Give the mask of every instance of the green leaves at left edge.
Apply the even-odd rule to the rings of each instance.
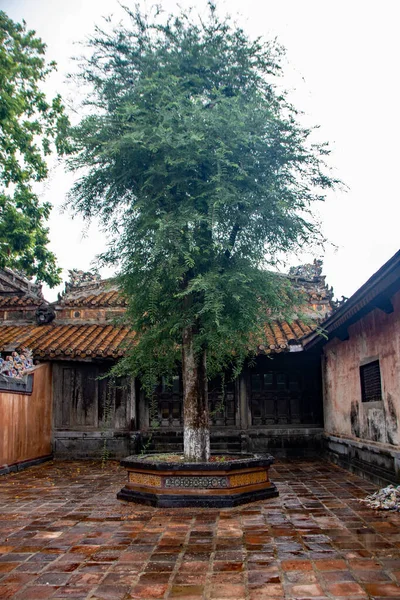
[[[60,96],[49,101],[40,86],[55,67],[55,63],[47,63],[45,57],[46,45],[31,31],[27,30],[25,23],[14,23],[4,12],[0,11],[0,240],[0,268],[5,266],[23,271],[28,276],[35,276],[37,280],[45,282],[51,287],[59,283],[61,269],[57,266],[55,256],[47,247],[49,242],[48,229],[45,224],[49,217],[51,207],[49,203],[42,204],[32,189],[32,183],[43,181],[48,175],[46,159],[54,147],[60,155],[68,150],[66,135],[69,123]]]

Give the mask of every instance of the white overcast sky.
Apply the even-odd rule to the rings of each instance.
[[[400,96],[399,73],[400,45],[400,0],[231,0],[219,3],[220,10],[232,14],[251,36],[275,37],[287,48],[285,86],[290,89],[295,106],[306,113],[307,122],[320,126],[319,139],[330,143],[332,151],[329,161],[336,175],[348,185],[348,191],[336,191],[319,210],[324,233],[330,241],[324,253],[324,271],[337,296],[349,296],[399,249],[399,184]],[[65,75],[73,69],[71,58],[81,52],[75,43],[83,40],[93,32],[94,24],[102,24],[102,17],[113,14],[117,20],[123,13],[116,0],[0,0],[0,7],[15,21],[24,20],[47,45],[47,57],[58,62],[58,73],[53,75],[46,88],[50,94],[60,93],[66,101],[77,92],[66,85]],[[93,224],[87,231],[81,219],[59,211],[73,179],[59,166],[52,170],[51,177],[41,191],[42,198],[51,202],[54,206],[50,223],[51,245],[67,278],[67,269],[75,268],[88,269],[96,254],[104,248],[104,237]],[[184,8],[194,6],[201,12],[206,0],[180,0],[179,5]],[[172,0],[161,0],[160,4],[168,11],[173,11],[177,4]],[[290,264],[297,264],[314,258],[307,256],[290,257]],[[55,298],[53,291],[45,293],[49,299]],[[126,0],[122,3],[133,7],[133,2]]]

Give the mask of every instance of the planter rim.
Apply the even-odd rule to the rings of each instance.
[[[137,469],[151,471],[225,471],[224,472],[244,469],[254,467],[263,467],[271,465],[275,460],[270,454],[246,453],[240,459],[211,462],[185,462],[163,461],[151,460],[152,454],[140,456],[135,455],[129,456],[121,461],[121,466],[130,469]],[[222,456],[237,456],[241,453],[227,453]]]

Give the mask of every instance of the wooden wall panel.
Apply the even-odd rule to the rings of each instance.
[[[114,387],[110,383],[110,379],[105,377],[111,367],[92,363],[76,362],[54,364],[53,370],[54,390],[54,424],[56,429],[91,430],[111,429],[125,431],[131,429],[131,388],[129,382],[126,378],[118,378]]]
[[[52,372],[50,364],[43,364],[34,369],[34,379],[32,395],[17,394],[0,391],[0,466],[8,465],[49,455],[52,451]]]

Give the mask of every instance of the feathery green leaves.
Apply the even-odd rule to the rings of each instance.
[[[324,163],[328,148],[310,143],[311,130],[300,126],[296,110],[274,84],[280,73],[283,50],[277,43],[251,39],[228,18],[219,18],[215,6],[210,2],[208,20],[182,14],[166,17],[160,11],[150,16],[129,10],[130,26],[119,25],[109,33],[99,30],[89,43],[93,51],[80,76],[93,90],[85,101],[94,111],[74,129],[75,152],[69,166],[82,174],[71,193],[71,204],[87,218],[98,216],[112,236],[111,246],[102,259],[120,265],[120,281],[128,302],[127,320],[136,333],[136,343],[118,369],[127,368],[142,377],[150,390],[156,379],[178,368],[183,329],[190,326],[195,332],[195,352],[206,351],[209,377],[226,368],[240,369],[243,361],[263,339],[265,323],[270,319],[292,317],[298,297],[285,278],[270,273],[267,257],[295,250],[304,245],[322,242],[322,236],[312,217],[313,203],[324,199],[325,192],[336,184]]]
[[[0,267],[6,266],[24,271],[28,276],[32,276],[53,286],[60,282],[60,270],[57,266],[54,254],[48,250],[48,230],[45,225],[51,209],[50,203],[41,203],[32,188],[32,183],[43,181],[48,173],[46,158],[51,152],[53,144],[60,154],[66,150],[66,131],[69,124],[59,95],[49,102],[41,88],[41,84],[55,67],[55,63],[45,63],[45,44],[31,31],[27,31],[25,23],[14,23],[4,12],[0,10]]]

